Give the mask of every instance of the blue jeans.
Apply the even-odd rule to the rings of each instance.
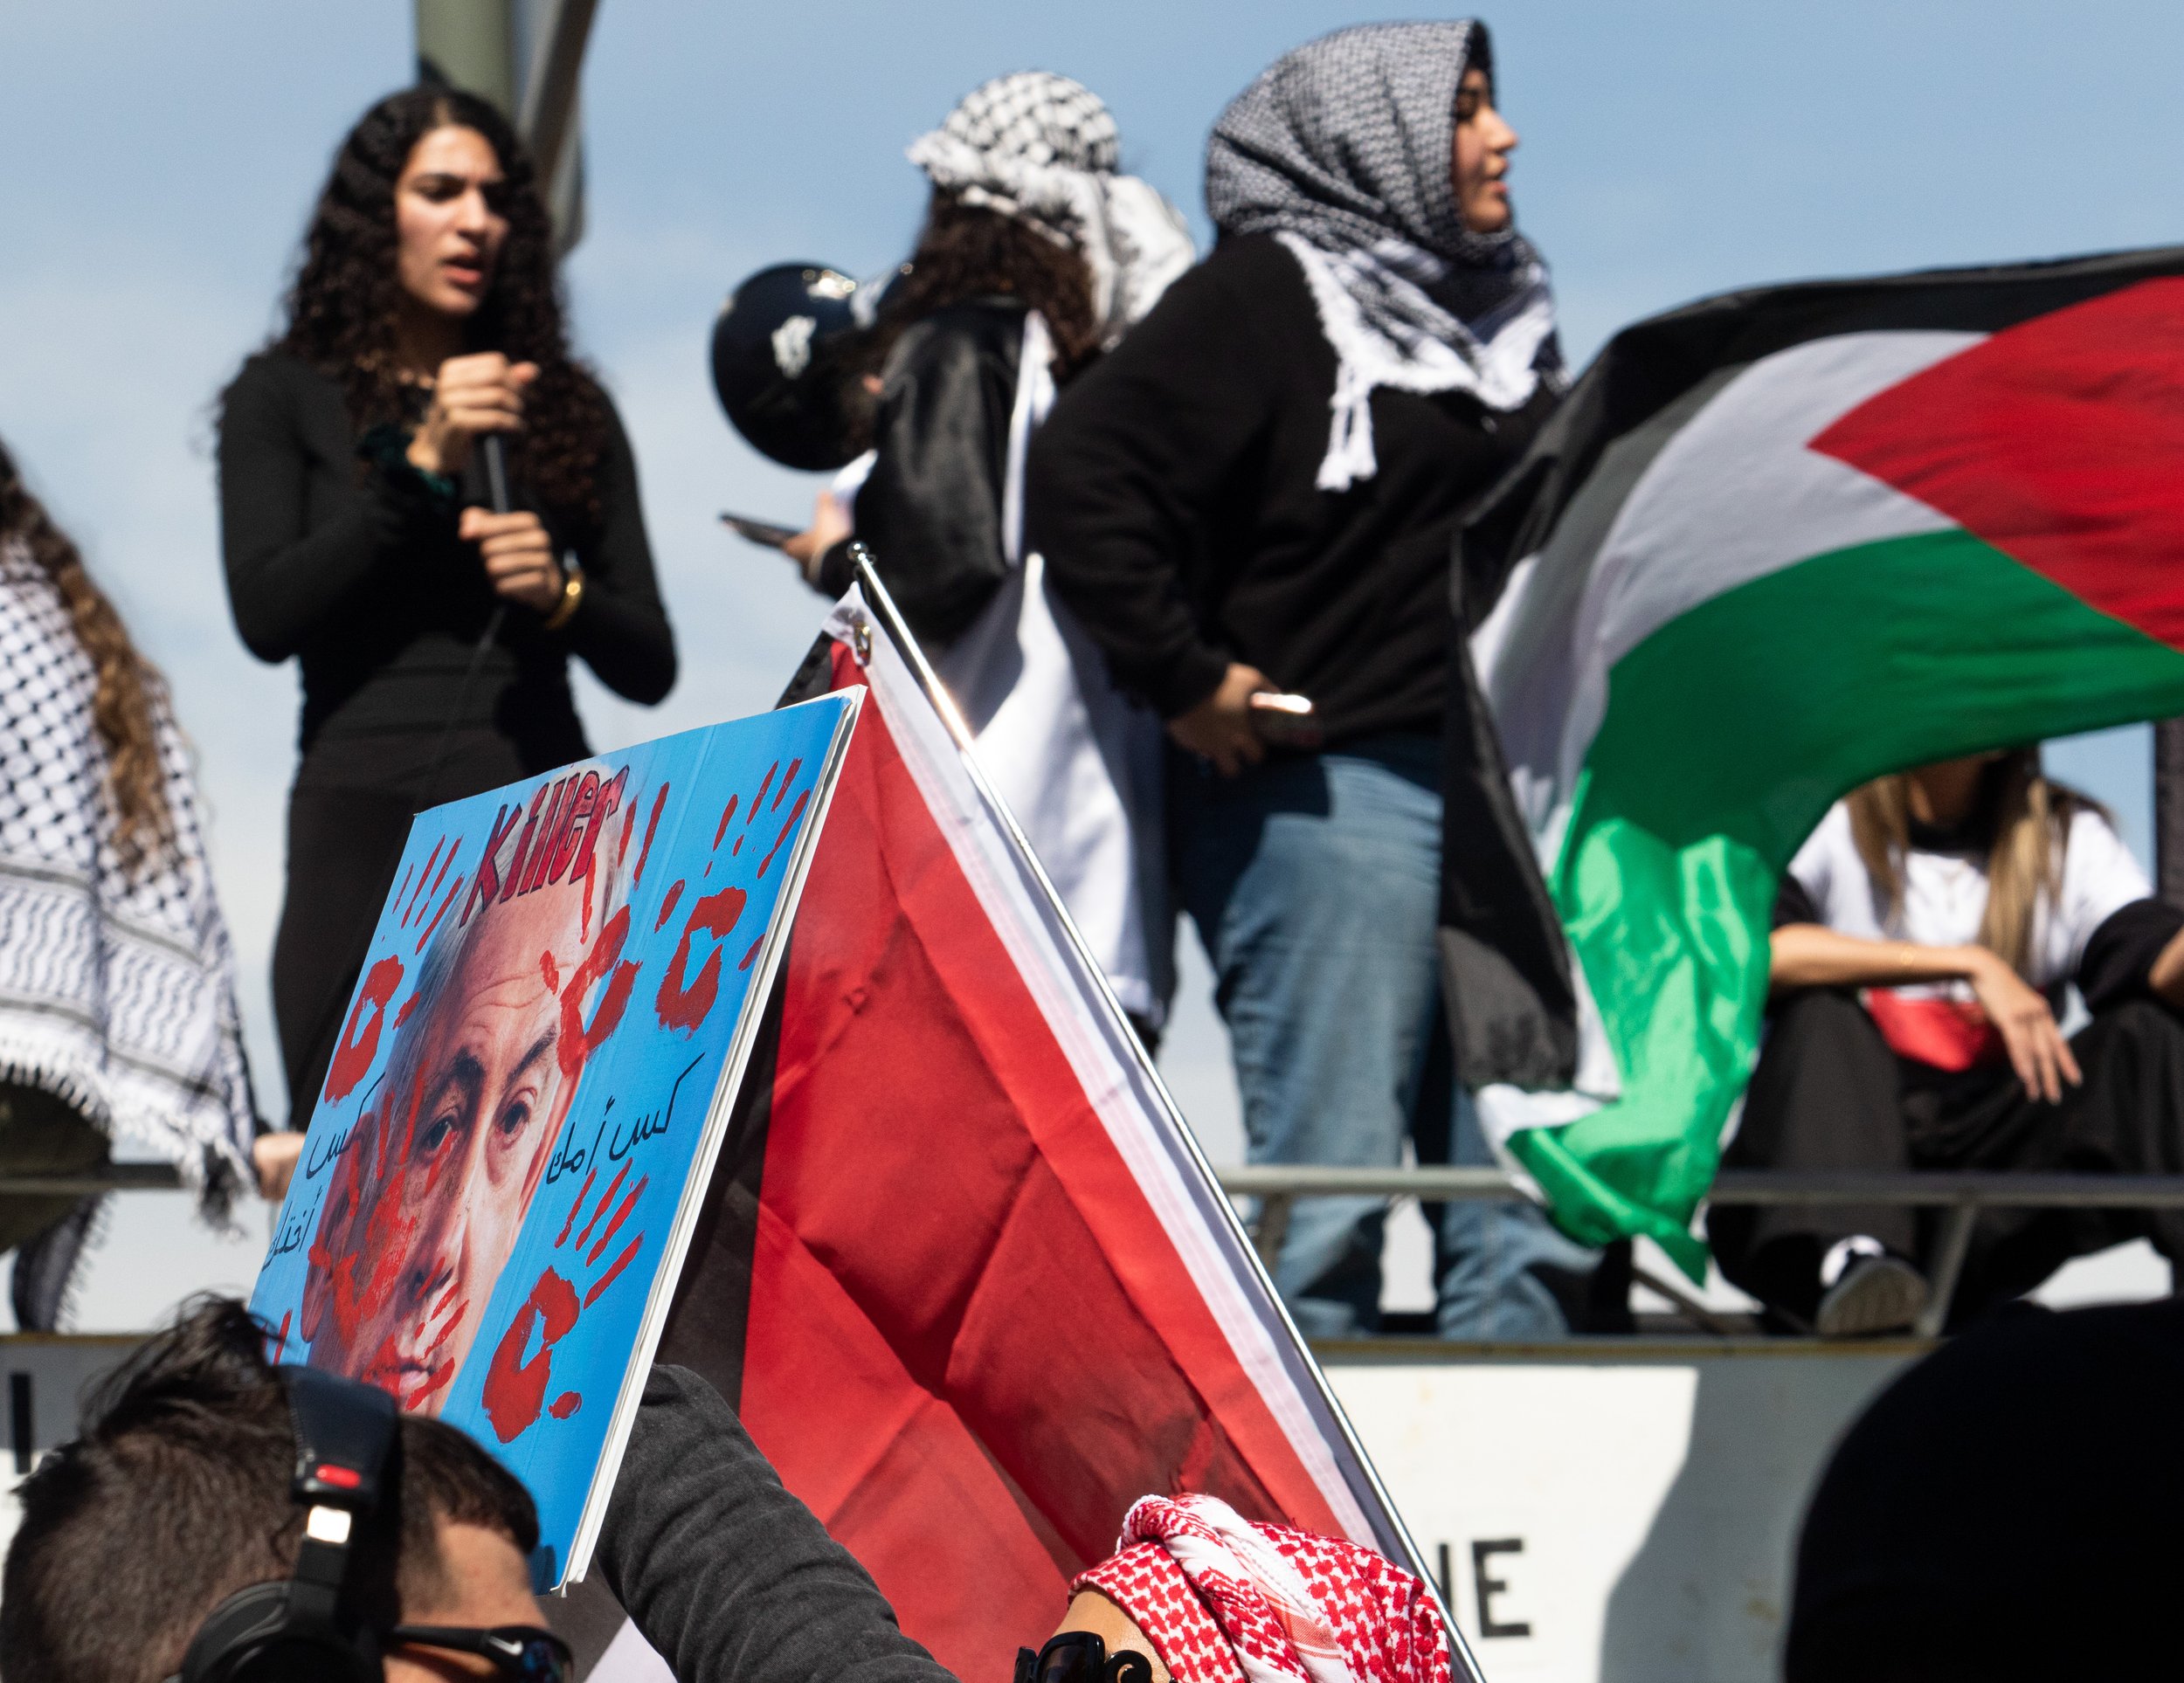
[[[1180,894],[1208,953],[1232,1043],[1251,1162],[1391,1167],[1410,1137],[1421,1161],[1485,1164],[1493,1161],[1469,1102],[1453,1079],[1435,946],[1441,816],[1439,743],[1427,736],[1388,735],[1315,755],[1284,755],[1227,780],[1189,755],[1171,755],[1169,790],[1171,855]],[[1560,1235],[1534,1204],[1454,1203],[1435,1211],[1437,1324],[1444,1337],[1514,1339],[1562,1336],[1571,1325],[1552,1281],[1588,1277],[1598,1255]],[[1278,1256],[1275,1282],[1306,1335],[1334,1338],[1378,1328],[1385,1201],[1329,1197],[1298,1201]]]

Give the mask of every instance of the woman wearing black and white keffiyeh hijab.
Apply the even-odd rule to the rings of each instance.
[[[1490,1161],[1470,1107],[1452,1097],[1437,968],[1442,741],[1452,657],[1451,545],[1464,509],[1520,455],[1562,389],[1545,267],[1512,224],[1505,183],[1517,136],[1495,107],[1486,31],[1456,22],[1349,28],[1287,54],[1221,115],[1208,148],[1206,192],[1220,242],[1113,350],[1066,389],[1033,446],[1026,479],[1026,544],[1044,555],[1048,582],[1124,685],[1167,721],[1169,867],[1216,970],[1254,1162],[1393,1166],[1410,1137],[1425,1160]],[[1437,1229],[1440,1329],[1449,1337],[1545,1337],[1569,1330],[1596,1259],[1555,1233],[1535,1207],[1448,1204]],[[1378,1324],[1380,1206],[1365,1199],[1302,1201],[1287,1226],[1275,1279],[1308,1335],[1351,1336]],[[1309,700],[1316,740],[1303,739],[1253,698],[1271,690]]]
[[[4,448],[0,453],[0,1174],[83,1176],[104,1167],[110,1142],[126,1139],[176,1163],[207,1217],[220,1222],[252,1175],[257,1125],[235,1009],[232,950],[201,843],[194,779],[164,692],[72,545],[25,488]],[[52,1328],[93,1227],[99,1197],[0,1196],[0,1250],[16,1249],[12,1297],[18,1327]]]
[[[1332,439],[1317,482],[1337,491],[1374,472],[1369,393],[1383,384],[1417,392],[1467,391],[1496,412],[1521,408],[1543,380],[1559,386],[1563,376],[1546,266],[1485,183],[1474,204],[1459,203],[1461,159],[1451,162],[1466,72],[1483,72],[1491,102],[1491,44],[1482,24],[1465,21],[1363,26],[1327,36],[1283,57],[1230,105],[1216,125],[1208,150],[1206,197],[1209,211],[1225,235],[1273,231],[1302,264],[1339,364]]]
[[[1117,126],[1103,102],[1078,82],[1049,72],[1021,72],[984,83],[908,150],[933,190],[917,249],[879,304],[870,353],[880,364],[870,451],[819,504],[812,528],[786,546],[818,589],[837,597],[851,585],[850,528],[871,548],[881,576],[971,726],[983,766],[1015,813],[1125,1007],[1148,1035],[1160,1026],[1173,982],[1158,814],[1161,742],[1158,721],[1117,693],[1097,652],[1046,590],[1042,559],[1023,544],[1023,467],[1029,442],[1061,390],[1116,345],[1196,257],[1183,217],[1147,183],[1120,172]]]

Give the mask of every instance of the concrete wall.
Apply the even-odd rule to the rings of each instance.
[[[1440,1350],[1405,1361],[1364,1344],[1324,1352],[1330,1379],[1419,1544],[1441,1568],[1454,1609],[1489,1683],[1770,1683],[1782,1627],[1795,1536],[1807,1495],[1835,1438],[1916,1349],[1910,1345],[1644,1344],[1620,1341],[1513,1349]]]

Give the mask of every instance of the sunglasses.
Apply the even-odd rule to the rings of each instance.
[[[1040,1651],[1019,1647],[1015,1666],[1013,1683],[1151,1683],[1151,1667],[1146,1657],[1136,1652],[1124,1651],[1109,1657],[1099,1635],[1081,1631],[1068,1631],[1052,1638]]]
[[[566,1643],[549,1631],[532,1625],[515,1624],[490,1628],[401,1624],[386,1632],[386,1645],[416,1645],[481,1656],[492,1663],[498,1675],[515,1683],[573,1683],[574,1655]]]

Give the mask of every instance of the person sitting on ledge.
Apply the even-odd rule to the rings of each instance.
[[[1771,1024],[1724,1166],[1793,1170],[1979,1169],[2167,1174],[2184,1169],[2184,911],[2160,903],[2100,805],[2044,777],[2033,746],[1946,761],[1875,780],[1832,808],[1786,873],[1771,942]],[[1724,1275],[1763,1302],[1775,1327],[1843,1337],[1911,1327],[1930,1296],[1921,1265],[1939,1211],[1831,1206],[1716,1207],[1708,1231]],[[2184,1211],[1995,1209],[1980,1215],[1952,1307],[1955,1324],[2034,1288],[2066,1259],[2143,1236],[2174,1263],[2184,1252]],[[2077,983],[2092,1021],[2067,1040],[2057,1024],[2066,984]]]

